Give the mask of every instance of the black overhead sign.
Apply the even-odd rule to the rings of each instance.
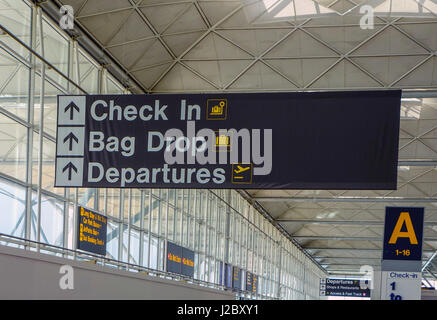
[[[211,94],[128,95],[58,96],[58,112],[56,178],[55,185],[59,187],[188,188],[301,189],[396,189],[401,90],[383,91],[298,93]]]

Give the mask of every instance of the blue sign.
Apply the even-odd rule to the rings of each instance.
[[[171,242],[167,242],[167,271],[184,275],[191,277],[194,277],[194,255],[195,257],[194,251],[188,249],[178,245]]]
[[[194,267],[195,255],[194,251],[190,250],[186,248],[182,247],[182,258],[181,273],[192,278],[194,277]]]
[[[422,257],[423,230],[424,220],[424,208],[402,207],[386,207],[384,231],[383,254],[383,260],[398,260],[421,261]]]
[[[320,296],[333,296],[356,297],[363,297],[370,298],[370,280],[340,279],[321,279],[320,288]]]
[[[78,206],[78,221],[77,244],[77,249],[82,250],[101,255],[106,255],[106,245],[107,223],[107,219],[106,217],[91,210]]]
[[[224,264],[224,268],[223,266],[223,262],[220,262],[220,271],[219,276],[220,284],[223,285],[228,288],[232,288],[232,266],[226,263]],[[223,275],[223,270],[224,272],[224,278]]]
[[[167,242],[167,271],[169,272],[181,274],[182,250],[182,247],[173,243],[169,242]]]

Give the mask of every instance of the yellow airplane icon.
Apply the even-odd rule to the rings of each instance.
[[[238,170],[234,170],[234,171],[236,174],[246,171],[250,169],[250,166],[245,168],[243,168],[239,165],[237,165]]]

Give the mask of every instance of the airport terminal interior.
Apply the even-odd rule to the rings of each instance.
[[[420,299],[433,298],[437,281],[437,192],[437,0],[431,0],[15,0],[0,0],[0,266],[0,280],[12,279],[15,285],[0,286],[0,298],[50,298],[223,299],[283,300],[370,299],[370,295],[328,294],[326,279],[368,280],[381,270],[386,211],[388,207],[424,208],[423,228],[417,241],[421,243],[420,270],[392,270],[419,274]],[[59,95],[115,95],[238,94],[367,91],[396,90],[401,89],[396,189],[275,188],[193,188],[55,187],[57,149],[58,101]],[[103,254],[77,249],[79,209],[105,218],[105,250]],[[58,287],[61,265],[71,265],[75,271],[74,291]],[[303,171],[330,172],[331,154],[316,160],[316,166],[298,169]],[[171,248],[188,252],[180,273],[170,268],[176,261]],[[364,5],[373,6],[375,15],[363,22]],[[308,131],[317,115],[308,113]],[[16,280],[15,276],[33,284],[30,288]],[[410,231],[407,218],[406,228],[397,230],[402,235]],[[273,107],[265,106],[266,118]]]

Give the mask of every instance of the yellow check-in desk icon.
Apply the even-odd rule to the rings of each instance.
[[[245,164],[239,163],[241,164],[232,164],[232,183],[237,184],[251,184],[252,182],[252,177],[253,165],[251,164]]]
[[[214,105],[211,110],[210,115],[223,115],[225,105],[225,101],[219,101],[218,105]]]
[[[227,118],[227,110],[228,106],[227,103],[227,99],[208,99],[207,102],[207,110],[206,117],[207,115],[207,120],[226,120]]]

